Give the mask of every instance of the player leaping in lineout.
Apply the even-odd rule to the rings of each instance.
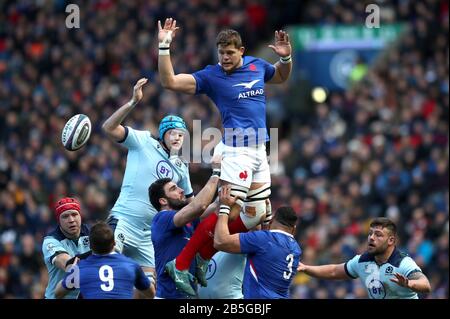
[[[225,134],[221,142],[215,147],[214,154],[223,154],[221,169],[221,184],[232,184],[232,195],[243,199],[238,202],[237,209],[232,209],[230,217],[241,221],[241,231],[253,228],[265,214],[266,205],[265,200],[270,196],[270,171],[267,159],[265,144],[268,139],[265,117],[266,106],[264,88],[265,83],[274,84],[284,83],[289,77],[292,67],[291,55],[292,51],[288,34],[284,31],[275,31],[275,44],[269,46],[281,59],[273,65],[262,59],[244,55],[245,50],[239,33],[234,30],[221,30],[216,39],[219,62],[215,65],[210,65],[199,71],[189,74],[175,74],[170,57],[170,45],[177,31],[176,20],[169,18],[164,21],[164,27],[158,20],[158,32],[159,47],[158,70],[163,87],[178,92],[189,94],[206,94],[217,106],[221,114]],[[212,214],[199,225],[186,247],[176,259],[167,265],[169,272],[187,271],[192,260],[196,257],[198,266],[198,277],[200,284],[205,285],[204,274],[207,268],[208,261],[214,253],[212,236],[218,215]],[[222,206],[220,211],[230,211],[229,207]],[[238,215],[241,206],[244,214]]]

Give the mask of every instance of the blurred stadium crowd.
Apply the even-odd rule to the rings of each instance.
[[[157,71],[156,23],[158,19],[175,16],[181,29],[173,44],[172,57],[177,72],[191,72],[216,62],[215,37],[220,28],[229,27],[240,30],[248,52],[255,55],[258,47],[272,42],[273,31],[291,24],[364,23],[366,1],[289,1],[218,0],[160,1],[127,1],[99,0],[80,3],[81,29],[65,28],[67,0],[0,2],[0,298],[42,298],[47,280],[47,272],[42,260],[41,245],[44,234],[56,225],[51,207],[58,196],[75,195],[84,203],[83,218],[87,222],[105,218],[118,195],[126,160],[125,150],[109,141],[99,128],[104,120],[131,97],[133,84],[144,75],[152,82],[144,91],[144,98],[125,121],[127,125],[156,132],[158,121],[167,113],[180,114],[190,126],[195,118],[202,120],[202,127],[220,126],[219,114],[207,98],[174,94],[160,88]],[[325,103],[300,105],[300,100],[295,98],[302,80],[294,73],[290,81],[280,87],[267,87],[268,127],[278,127],[280,168],[272,176],[272,202],[274,207],[284,204],[292,205],[300,217],[297,238],[303,250],[302,261],[307,264],[340,263],[364,251],[369,220],[377,216],[387,216],[397,222],[400,230],[400,247],[414,258],[430,280],[433,292],[423,298],[448,298],[449,271],[448,266],[449,237],[448,144],[449,77],[448,64],[448,2],[435,0],[403,1],[378,1],[382,11],[382,22],[407,22],[411,30],[392,48],[388,49],[363,80],[344,92],[331,92]],[[357,280],[344,282],[322,282],[302,274],[293,279],[292,298],[366,298],[366,291]],[[93,123],[93,132],[87,145],[78,152],[66,152],[59,141],[64,122],[77,113],[87,114]],[[205,181],[210,171],[200,164],[191,164],[191,179],[197,191]]]

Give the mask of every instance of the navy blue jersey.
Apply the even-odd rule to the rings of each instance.
[[[220,64],[210,65],[199,71],[192,74],[196,81],[196,94],[205,94],[212,99],[220,111],[225,134],[223,141],[227,146],[246,146],[264,143],[268,140],[266,124],[266,105],[264,88],[264,84],[272,78],[275,72],[275,67],[264,60],[250,56],[245,56],[243,59],[243,65],[235,70],[230,74],[226,74]],[[227,129],[234,129],[234,134],[228,134]]]
[[[244,275],[243,288],[244,299],[275,299],[288,298],[289,287],[297,271],[301,250],[298,244],[292,235],[280,230],[271,230],[267,231],[257,231],[239,234],[241,252],[247,254],[247,262]]]
[[[140,290],[147,290],[150,286],[150,282],[139,265],[131,259],[119,253],[112,253],[107,255],[92,255],[78,263],[76,267],[71,269],[72,271],[66,274],[62,282],[63,287],[70,290],[78,287],[84,299],[132,299],[134,287]],[[74,280],[74,271],[78,271],[79,281]]]
[[[80,236],[77,241],[67,238],[61,230],[60,226],[58,225],[55,230],[45,236],[42,246],[43,257],[49,273],[49,279],[45,294],[45,299],[55,299],[55,290],[57,285],[65,275],[65,271],[59,268],[54,264],[55,260],[55,257],[62,253],[66,253],[72,257],[78,254],[84,253],[90,250],[89,237],[89,226],[83,223],[81,226]],[[65,296],[65,299],[77,299],[79,294],[79,290],[73,290]]]
[[[157,281],[156,297],[170,299],[179,299],[188,298],[188,295],[178,291],[173,280],[165,271],[165,264],[176,258],[188,242],[194,231],[194,227],[198,224],[198,220],[191,224],[181,227],[176,227],[173,221],[176,211],[170,211],[166,210],[158,213],[155,216],[152,223],[152,241],[154,246]],[[195,260],[191,265],[190,272],[194,275],[195,267]],[[195,286],[192,287],[196,290]]]

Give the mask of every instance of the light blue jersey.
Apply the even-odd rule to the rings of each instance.
[[[65,276],[65,271],[55,266],[54,261],[55,257],[62,253],[66,253],[73,257],[78,254],[84,253],[90,250],[89,239],[89,230],[87,225],[82,224],[79,240],[72,240],[67,238],[62,232],[59,226],[45,237],[43,241],[42,248],[44,259],[49,275],[48,284],[45,293],[45,298],[50,299],[55,299],[55,290],[58,283]],[[72,291],[65,296],[65,299],[76,299],[79,294],[79,289]]]
[[[361,255],[357,255],[345,263],[345,270],[348,276],[354,279],[359,278],[368,291],[368,296],[372,299],[418,299],[417,293],[407,288],[401,286],[391,281],[390,278],[394,278],[394,273],[399,273],[407,277],[416,272],[421,272],[421,270],[412,258],[396,249],[385,264],[379,265],[376,263],[373,255],[366,252]]]
[[[149,200],[148,188],[155,181],[161,178],[171,178],[177,185],[183,189],[187,197],[192,196],[193,192],[190,181],[188,167],[178,156],[171,156],[165,151],[158,141],[152,137],[149,131],[140,131],[129,127],[125,127],[125,137],[121,144],[128,148],[127,164],[125,171],[120,194],[114,206],[111,211],[111,215],[120,220],[125,219],[127,224],[142,230],[146,229],[150,229],[153,217],[156,215],[157,211],[151,204]]]
[[[246,261],[246,255],[242,254],[232,254],[219,251],[212,258],[209,263],[206,275],[208,286],[204,287],[199,286],[198,293],[199,298],[204,299],[243,299],[242,285]]]

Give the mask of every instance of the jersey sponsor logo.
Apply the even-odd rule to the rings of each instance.
[[[213,257],[209,262],[205,278],[208,280],[212,278],[215,274],[217,270],[217,264]]]
[[[264,90],[262,89],[258,89],[256,90],[252,90],[247,92],[241,93],[239,93],[238,99],[240,99],[252,97],[257,96],[264,95]]]
[[[252,87],[261,80],[259,79],[248,82],[244,82],[233,85],[233,87],[243,86],[245,89],[249,89],[251,91],[243,92],[239,93],[238,98],[239,99],[252,97],[262,95],[264,94],[264,88],[252,90]]]
[[[260,79],[256,79],[258,80],[254,80],[250,82],[244,82],[234,85],[233,86],[233,87],[242,86],[247,89],[252,89],[252,88],[256,83],[260,81]]]
[[[174,175],[174,173],[170,165],[167,161],[163,160],[159,161],[156,167],[156,172],[159,178],[168,178],[173,179]]]
[[[383,284],[380,280],[376,279],[372,279],[367,286],[368,292],[370,296],[374,299],[384,299],[386,295],[386,290]]]
[[[248,175],[247,171],[243,171],[239,173],[239,178],[244,181],[246,181],[246,180],[248,176]]]

